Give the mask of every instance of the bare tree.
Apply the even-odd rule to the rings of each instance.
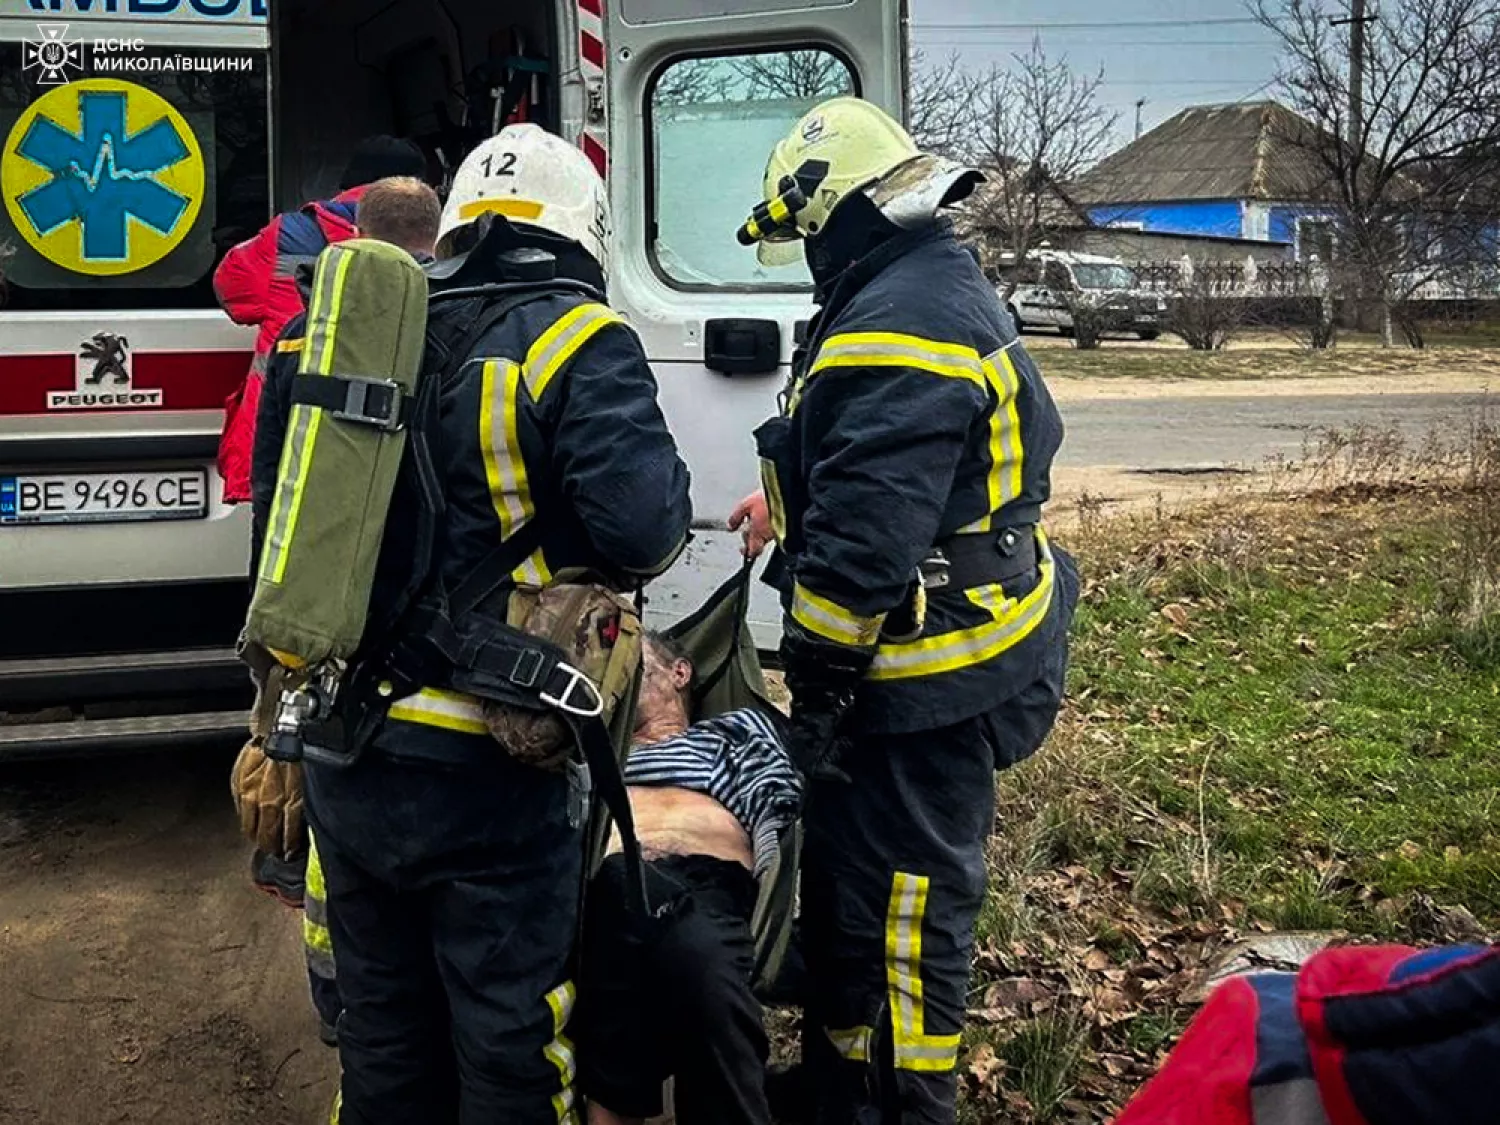
[[[1386,344],[1391,343],[1393,319],[1402,322],[1412,343],[1421,343],[1413,305],[1424,293],[1474,284],[1493,267],[1493,233],[1500,216],[1500,5],[1493,0],[1385,0],[1363,20],[1363,50],[1351,51],[1351,26],[1343,11],[1321,0],[1251,0],[1252,11],[1280,42],[1284,58],[1278,81],[1283,99],[1302,121],[1284,120],[1278,140],[1305,158],[1310,197],[1327,209],[1335,245],[1329,278],[1347,307],[1376,311]]]
[[[763,100],[777,98],[800,99],[820,99],[854,92],[847,65],[830,52],[821,50],[800,50],[742,56],[734,60],[735,68],[743,83],[743,100]]]
[[[975,117],[971,97],[973,78],[964,71],[956,54],[950,54],[941,64],[930,61],[921,49],[913,49],[910,61],[910,87],[907,100],[907,129],[922,149],[958,159],[967,159],[974,151]]]
[[[726,72],[721,59],[704,58],[686,60],[673,64],[663,72],[654,89],[652,99],[654,108],[672,108],[723,100],[732,76]]]
[[[1080,74],[1064,58],[1050,59],[1037,39],[1026,53],[1014,55],[1010,67],[998,67],[971,81],[968,98],[974,116],[972,157],[985,171],[988,178],[970,205],[970,221],[992,241],[1000,241],[1017,267],[1063,223],[1074,223],[1080,218],[1066,187],[1099,158],[1108,143],[1119,116],[1100,102],[1103,73]]]

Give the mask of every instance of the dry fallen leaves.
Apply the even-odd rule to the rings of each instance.
[[[969,1054],[968,1071],[981,1090],[991,1093],[996,1091],[999,1076],[1003,1071],[1005,1066],[1004,1061],[997,1056],[990,1044],[981,1043]]]
[[[1187,608],[1179,603],[1170,603],[1162,608],[1160,612],[1163,617],[1178,630],[1185,630],[1189,622],[1189,614]]]

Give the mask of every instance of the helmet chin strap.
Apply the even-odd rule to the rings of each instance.
[[[851,266],[900,232],[901,228],[891,222],[863,191],[853,193],[835,208],[823,230],[805,238],[806,259],[815,284],[815,295],[820,304],[824,301],[842,274]]]

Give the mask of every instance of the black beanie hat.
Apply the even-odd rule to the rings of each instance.
[[[339,190],[344,191],[392,176],[410,176],[425,180],[427,173],[427,160],[420,148],[410,141],[383,134],[370,137],[360,142],[346,166],[340,179]]]

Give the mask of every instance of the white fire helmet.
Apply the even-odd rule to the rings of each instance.
[[[467,156],[457,172],[441,218],[438,237],[439,258],[443,256],[445,237],[487,214],[502,215],[514,224],[538,228],[575,241],[608,273],[611,221],[606,186],[585,153],[533,123],[510,125],[478,146]]]

